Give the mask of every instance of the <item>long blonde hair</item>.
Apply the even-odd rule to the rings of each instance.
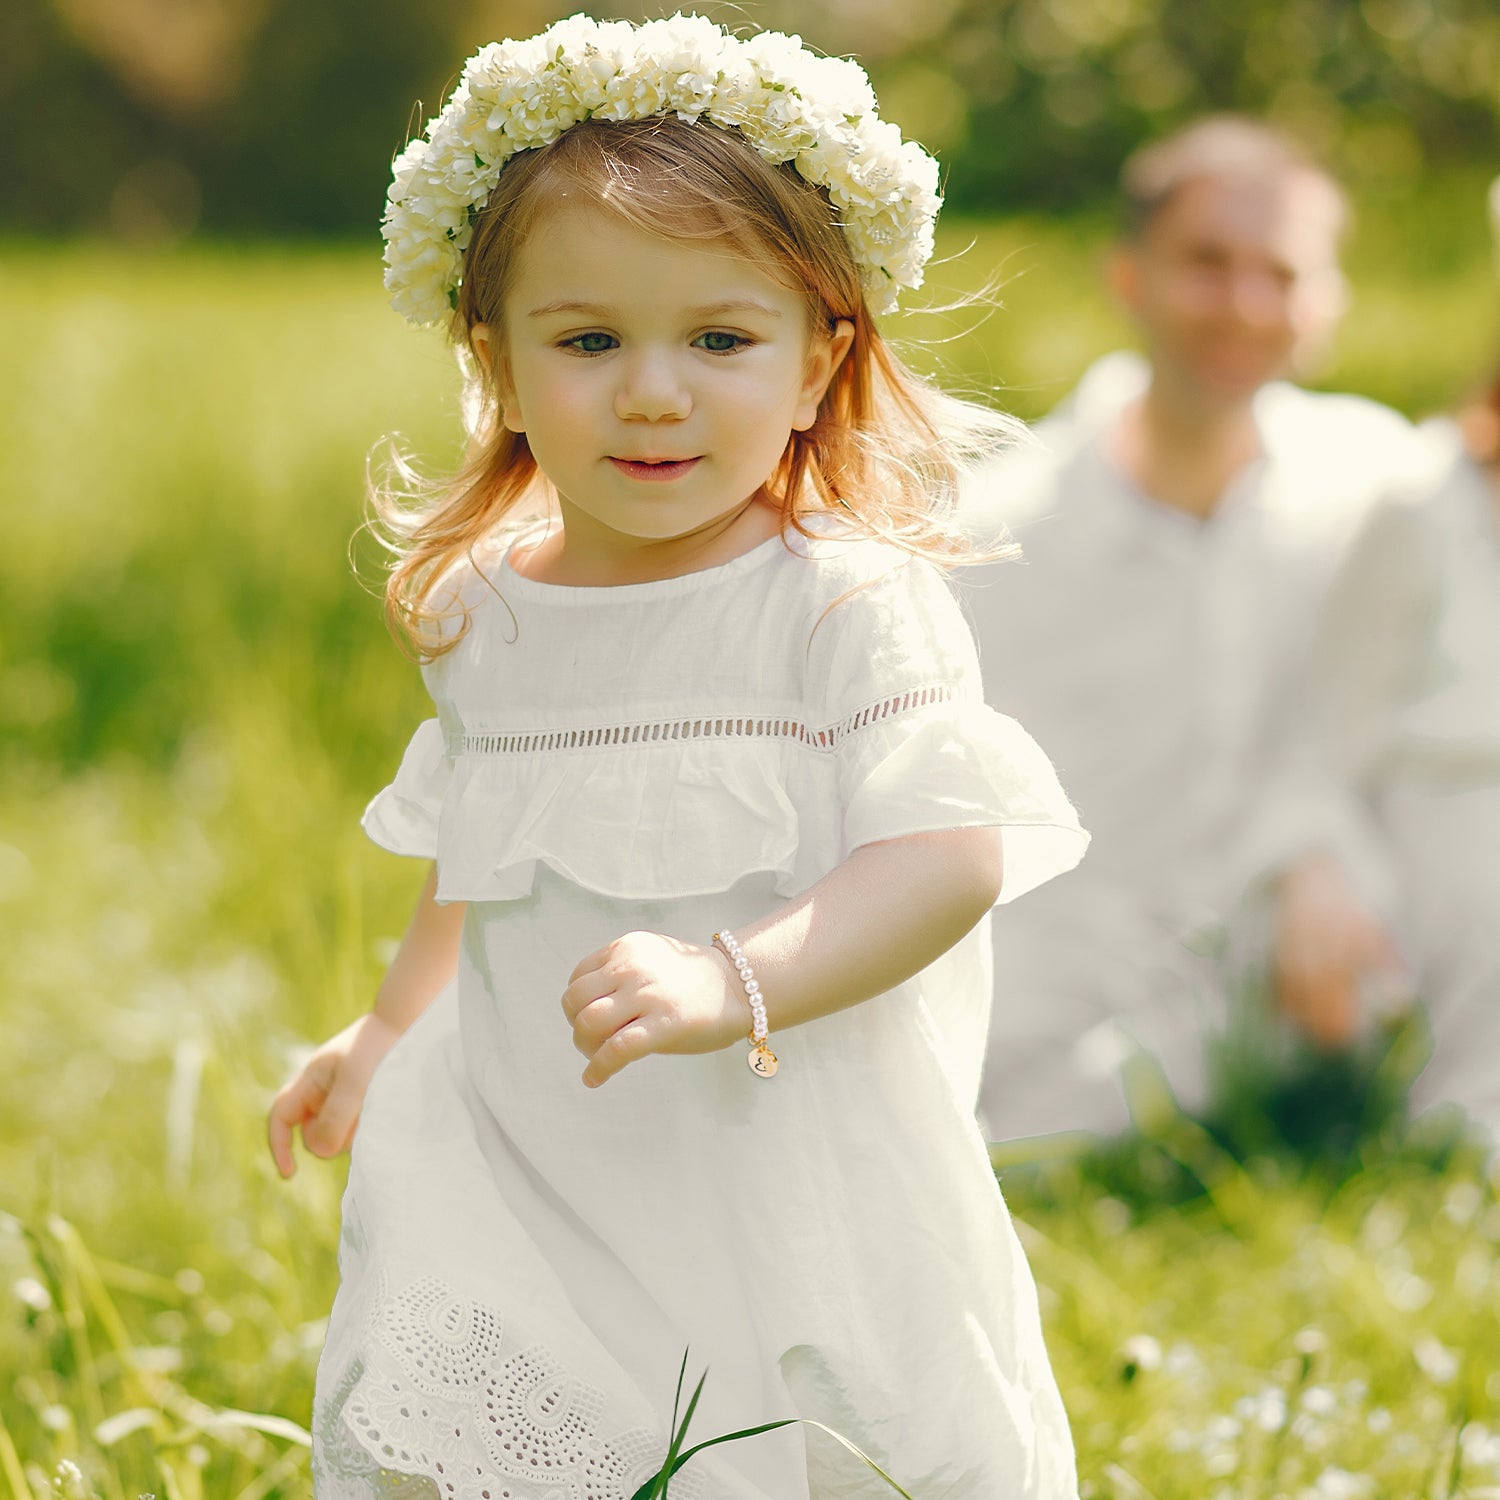
[[[398,465],[399,484],[371,484],[374,526],[395,558],[384,588],[387,620],[398,640],[420,659],[432,660],[457,644],[468,621],[453,628],[453,607],[442,581],[501,533],[550,510],[554,496],[523,435],[509,431],[498,420],[496,391],[472,340],[478,324],[499,330],[520,247],[561,189],[577,192],[636,227],[677,240],[728,244],[804,295],[814,336],[847,319],[855,335],[808,431],[794,431],[765,491],[781,508],[782,530],[807,533],[808,517],[837,509],[853,529],[946,565],[974,556],[955,515],[960,473],[1012,437],[1020,425],[1001,413],[951,397],[907,368],[881,336],[864,303],[857,269],[828,198],[788,165],[772,166],[733,131],[665,115],[644,121],[580,122],[546,147],[511,159],[474,226],[450,331],[467,373],[466,413],[475,440],[460,471],[438,487],[415,484],[409,467]]]

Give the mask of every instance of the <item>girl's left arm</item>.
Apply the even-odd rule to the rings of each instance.
[[[775,1032],[850,1007],[888,991],[932,963],[968,933],[998,899],[1002,880],[1002,828],[984,826],[940,830],[862,845],[813,886],[763,918],[734,932],[761,985],[773,1044]],[[573,972],[562,1003],[579,1051],[589,1060],[582,1079],[593,1088],[648,1053],[705,1053],[746,1040],[752,1018],[734,967],[717,948],[642,931],[625,935],[585,958]]]

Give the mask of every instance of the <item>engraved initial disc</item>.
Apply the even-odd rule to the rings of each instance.
[[[751,1050],[747,1056],[748,1067],[759,1077],[768,1078],[774,1076],[778,1068],[778,1059],[764,1044]]]

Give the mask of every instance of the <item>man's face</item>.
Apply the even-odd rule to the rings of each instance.
[[[1313,171],[1291,170],[1272,177],[1205,177],[1187,182],[1172,195],[1135,242],[1119,249],[1112,269],[1115,290],[1140,327],[1158,371],[1226,401],[1246,400],[1267,381],[1304,370],[1332,333],[1344,304],[1344,288],[1336,257],[1344,210],[1331,185]]]

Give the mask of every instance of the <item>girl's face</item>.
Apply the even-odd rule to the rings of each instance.
[[[604,555],[712,531],[744,510],[774,472],[793,429],[808,429],[853,332],[841,322],[831,338],[811,337],[804,298],[722,244],[685,243],[649,234],[595,207],[566,201],[543,219],[521,248],[498,342],[476,329],[493,360],[504,425],[525,434],[536,461],[558,490],[568,545],[584,541]]]

